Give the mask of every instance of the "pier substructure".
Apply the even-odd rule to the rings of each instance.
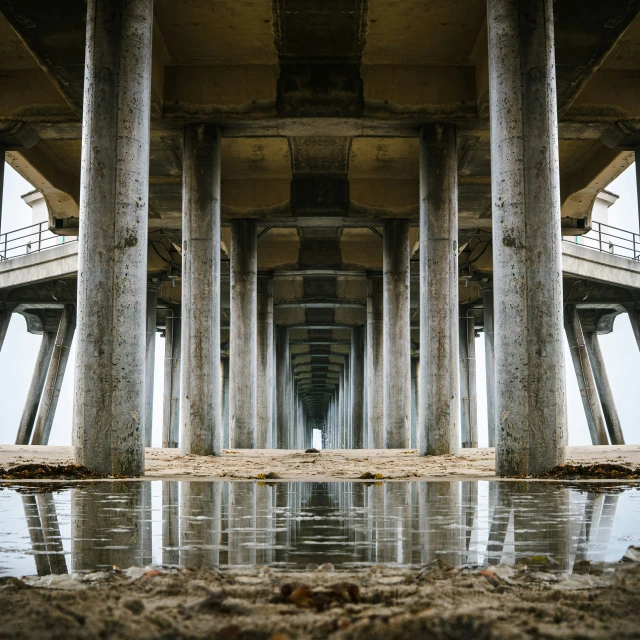
[[[289,393],[290,362],[289,339],[289,331],[287,327],[283,326],[276,326],[276,375],[277,395],[276,410],[277,448],[284,449],[288,448],[289,444],[289,433],[290,423],[289,418],[290,414],[287,402]]]
[[[155,282],[149,282],[147,286],[146,311],[146,353],[145,360],[146,364],[145,369],[145,447],[151,447],[152,443],[153,407],[154,383],[155,361],[155,350],[158,294],[159,283]]]
[[[429,125],[422,129],[420,139],[420,367],[418,425],[419,450],[421,455],[456,454],[458,447],[459,384],[458,379],[458,228],[456,131],[452,125]]]
[[[494,307],[493,282],[486,282],[481,284],[482,291],[484,334],[485,356],[485,371],[487,406],[487,415],[488,443],[489,447],[495,447],[496,426],[495,403],[495,364],[494,341]]]
[[[410,397],[410,340],[409,261],[410,257],[409,238],[409,221],[404,219],[385,220],[383,238],[383,339],[384,403],[384,428],[385,448],[409,448]]]
[[[583,404],[586,418],[593,445],[608,445],[608,440],[591,364],[589,358],[579,314],[574,305],[567,305],[564,317],[565,329],[579,389]]]
[[[180,372],[181,350],[181,307],[173,304],[166,318],[165,337],[164,382],[163,417],[163,425],[162,446],[166,448],[177,448],[179,444],[180,412]]]
[[[461,422],[461,440],[462,448],[477,448],[478,444],[477,413],[476,371],[475,336],[475,316],[470,308],[465,305],[460,307],[459,336],[460,366]]]
[[[15,443],[25,445],[30,444],[32,434],[45,383],[56,341],[56,332],[52,331],[44,331],[32,377],[31,383],[27,395]]]
[[[365,364],[364,360],[365,342],[365,328],[362,326],[357,326],[352,329],[350,367],[352,388],[351,409],[351,448],[363,448],[364,444],[364,404]]]
[[[384,341],[383,324],[383,279],[378,276],[368,276],[367,313],[367,334],[366,339],[367,359],[367,379],[368,391],[367,395],[368,407],[367,414],[368,418],[369,448],[384,448],[384,381],[383,358]]]
[[[625,443],[620,421],[615,404],[612,390],[609,381],[603,356],[600,348],[598,336],[595,331],[583,331],[584,339],[601,405],[611,445],[624,445]]]
[[[62,386],[71,348],[76,325],[76,313],[74,305],[65,305],[56,337],[49,365],[43,394],[41,399],[31,444],[38,445],[47,445],[48,443]]]
[[[257,311],[258,297],[258,268],[256,223],[252,220],[234,220],[231,224],[231,299],[229,343],[229,404],[231,416],[231,447],[235,449],[255,449],[256,443],[257,372],[258,368],[258,315]]]
[[[209,124],[192,124],[185,127],[183,171],[183,244],[182,311],[181,438],[182,451],[187,454],[216,455],[220,453],[222,425],[220,365],[220,134],[218,128]]]
[[[76,362],[73,442],[76,462],[98,473],[134,476],[142,474],[144,469],[145,379],[145,315],[148,224],[149,140],[151,103],[150,97],[153,17],[153,4],[147,0],[88,0],[86,39],[80,204],[77,313],[78,333]]]
[[[487,22],[488,26],[492,184],[495,315],[496,408],[497,428],[496,471],[501,475],[539,474],[564,462],[567,438],[564,357],[562,339],[562,284],[559,164],[553,16],[553,3],[534,0],[488,0]]]
[[[274,336],[272,282],[269,277],[259,277],[258,282],[257,305],[257,371],[256,394],[256,449],[272,448],[273,396]]]

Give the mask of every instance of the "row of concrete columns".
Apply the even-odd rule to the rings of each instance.
[[[496,459],[498,473],[523,475],[538,473],[565,461],[566,432],[562,330],[560,196],[552,2],[488,0],[490,123],[493,186],[495,396],[494,396]],[[80,212],[78,323],[74,441],[77,462],[104,473],[139,475],[143,470],[146,423],[145,380],[145,320],[152,4],[146,0],[88,0]],[[213,124],[189,124],[185,129],[183,162],[182,448],[187,453],[216,454],[221,451],[220,286],[220,131]],[[416,435],[421,454],[455,453],[457,447],[457,171],[456,170],[456,133],[452,125],[427,125],[420,134],[421,351]],[[410,317],[408,220],[390,220],[384,223],[382,402],[384,447],[408,447],[410,442]],[[230,396],[231,445],[256,446],[257,378],[255,253],[253,222],[235,222],[236,240],[231,240],[232,317],[243,318],[243,326],[231,327]],[[296,386],[285,382],[294,409],[290,420],[298,421]],[[346,394],[358,389],[347,366],[343,373]]]

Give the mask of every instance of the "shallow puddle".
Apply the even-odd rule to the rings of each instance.
[[[418,566],[438,560],[454,566],[469,565],[515,564],[522,557],[534,558],[547,571],[571,571],[577,561],[617,561],[629,546],[640,544],[640,487],[615,488],[606,484],[567,487],[556,483],[476,481],[345,483],[284,482],[279,483],[168,481],[113,482],[83,483],[58,492],[30,493],[38,485],[3,487],[0,491],[0,575],[24,575],[91,571],[103,568],[171,564],[197,568],[219,567],[224,569],[255,565],[299,569],[330,562],[337,570],[371,565]]]

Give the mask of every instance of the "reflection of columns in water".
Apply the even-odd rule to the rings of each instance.
[[[228,539],[229,557],[229,565],[256,564],[256,485],[252,482],[232,482],[230,488]]]
[[[465,562],[475,564],[478,562],[478,557],[477,550],[472,548],[474,541],[474,533],[477,529],[478,505],[478,481],[463,481],[461,484],[461,496],[462,512],[465,535],[465,545],[466,557]]]
[[[199,482],[191,481],[180,483],[180,565],[196,569],[204,569],[219,566],[221,525],[221,484],[216,482]]]
[[[122,569],[134,566],[141,566],[143,559],[142,545],[143,541],[142,531],[144,510],[143,482],[130,483],[111,482],[80,489],[72,489],[71,501],[72,525],[71,533],[72,543],[72,571],[77,572],[93,571],[97,568],[109,568],[115,565]]]
[[[602,561],[606,559],[606,548],[609,541],[617,507],[618,494],[590,493],[587,496],[584,510],[584,514],[579,535],[575,560],[588,560],[592,562]]]
[[[258,483],[255,486],[256,504],[256,516],[255,521],[256,541],[256,562],[259,564],[269,564],[275,561],[274,553],[275,539],[275,531],[276,527],[274,506],[275,488],[265,483]]]
[[[43,493],[36,495],[36,500],[45,542],[50,573],[55,574],[67,574],[67,569],[60,532],[55,503],[51,493]]]
[[[428,563],[438,559],[451,566],[457,566],[466,562],[466,538],[464,531],[460,501],[460,482],[424,482],[419,484],[419,513],[421,537],[421,563]]]
[[[162,563],[176,565],[180,563],[179,543],[180,545],[179,532],[179,481],[162,481]]]
[[[32,547],[37,573],[39,576],[48,575],[51,573],[46,552],[46,547],[44,534],[39,514],[35,495],[21,495],[22,499],[24,511]]]
[[[142,553],[142,563],[144,567],[153,563],[152,538],[152,507],[151,482],[142,482],[142,502],[140,507],[142,512],[141,523],[141,531],[142,541],[141,545]]]

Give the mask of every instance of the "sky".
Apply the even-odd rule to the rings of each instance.
[[[14,444],[41,337],[27,333],[25,319],[14,313],[0,356],[0,444]],[[640,369],[640,352],[637,347],[626,313],[615,320],[613,333],[600,336],[600,343],[627,444],[640,444],[640,396],[638,392],[637,373]],[[621,197],[609,210],[609,225],[638,232],[638,214],[635,169],[633,165],[606,188]],[[32,190],[32,186],[5,163],[5,171],[1,233],[28,225],[31,219],[29,206],[23,203],[20,196]],[[573,367],[565,340],[569,445],[589,445],[591,441]],[[71,353],[51,434],[49,445],[71,445],[71,439],[75,345]],[[152,446],[161,446],[162,418],[164,339],[156,334],[154,409]],[[484,351],[484,337],[482,333],[476,342],[479,446],[487,446],[486,389]]]

